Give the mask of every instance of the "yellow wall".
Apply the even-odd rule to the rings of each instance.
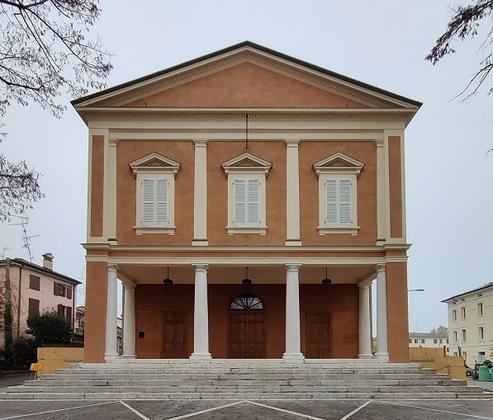
[[[42,364],[42,369],[39,373],[40,375],[53,373],[58,369],[67,368],[71,367],[74,363],[83,361],[84,357],[84,347],[39,347],[37,350],[37,355],[38,363]]]
[[[442,373],[450,375],[454,379],[466,379],[466,370],[464,364],[464,360],[462,357],[450,356],[444,356],[442,348],[432,348],[420,347],[418,348],[410,347],[409,350],[411,362],[420,362],[424,368],[431,368],[437,371],[437,373]]]

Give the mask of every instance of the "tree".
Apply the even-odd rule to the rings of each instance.
[[[109,53],[103,48],[99,39],[94,41],[87,39],[87,34],[102,13],[97,0],[0,0],[0,117],[4,117],[8,108],[13,102],[25,106],[33,102],[50,111],[54,116],[60,118],[66,107],[58,98],[64,93],[72,97],[81,96],[87,93],[89,89],[101,89],[106,85],[101,81],[107,77],[112,67],[109,61]],[[42,197],[38,181],[39,175],[24,162],[11,163],[0,153],[0,220],[9,220],[13,213],[22,212],[31,207],[33,203]]]
[[[493,14],[493,0],[474,0],[466,6],[460,6],[454,10],[454,14],[448,23],[447,29],[438,39],[430,52],[425,59],[429,61],[434,65],[446,56],[457,52],[451,45],[453,41],[458,40],[464,41],[467,38],[474,38],[479,35],[479,29],[485,18]],[[457,96],[458,97],[465,95],[463,99],[468,99],[471,95],[475,95],[493,70],[493,26],[490,21],[483,40],[478,51],[483,55],[479,67],[465,87]],[[488,93],[493,93],[493,87],[489,87]]]
[[[39,315],[28,319],[27,322],[29,328],[28,332],[34,336],[37,344],[39,345],[48,344],[65,344],[70,342],[72,334],[71,322],[55,311],[49,311]]]

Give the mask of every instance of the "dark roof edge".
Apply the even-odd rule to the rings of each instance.
[[[69,282],[76,285],[83,283],[70,277],[52,270],[48,269],[37,264],[32,263],[21,258],[14,258],[8,260],[13,264],[30,268],[37,271],[42,272],[46,274]],[[7,260],[3,259],[4,260],[0,260],[0,265],[5,265]]]
[[[329,76],[337,78],[375,92],[381,94],[391,97],[397,100],[403,101],[418,107],[422,106],[421,102],[405,97],[349,77],[318,66],[293,57],[249,41],[245,41],[199,57],[165,69],[150,74],[106,89],[83,97],[72,100],[71,103],[74,106],[80,103],[130,86],[165,74],[196,63],[215,57],[242,47],[251,47],[272,55],[291,61],[297,64],[325,74]]]
[[[454,299],[470,294],[478,292],[489,288],[493,288],[493,282],[491,282],[487,284],[482,286],[456,295],[448,298],[441,301],[441,303],[446,303],[451,300]]]

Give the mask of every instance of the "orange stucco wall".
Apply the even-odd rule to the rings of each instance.
[[[408,317],[408,297],[407,274],[407,264],[403,262],[391,262],[387,263],[386,274],[387,297],[388,339],[388,346],[390,361],[395,362],[404,362],[409,360],[409,347],[408,340],[409,336]]]
[[[193,238],[193,196],[194,162],[194,146],[192,141],[162,141],[123,141],[118,142],[117,156],[117,238],[120,244],[165,245],[190,244]],[[175,178],[175,223],[177,227],[175,235],[136,235],[134,228],[136,221],[136,179],[128,164],[133,161],[153,152],[161,154],[183,165]]]
[[[402,185],[401,162],[401,140],[399,136],[389,136],[389,167],[390,177],[389,181],[390,185],[390,216],[391,236],[398,238],[402,237],[403,230],[402,215]]]
[[[358,348],[358,287],[354,285],[333,285],[325,292],[320,285],[300,285],[301,351],[306,350],[306,313],[324,313],[330,315],[330,357],[341,358],[353,358],[357,356]],[[168,292],[160,285],[139,285],[136,289],[136,351],[139,358],[160,358],[163,345],[162,322],[162,311],[184,311],[187,322],[187,356],[193,352],[193,285],[174,285]],[[250,292],[260,297],[264,305],[265,350],[267,358],[281,358],[285,350],[285,284],[253,284]],[[245,292],[241,284],[222,284],[208,286],[209,326],[209,340],[210,352],[214,358],[226,358],[228,354],[229,305],[235,297]],[[144,333],[144,338],[138,338],[139,331]]]
[[[90,234],[94,237],[99,237],[103,235],[103,197],[104,175],[104,136],[97,135],[92,137],[92,151],[91,196],[91,205],[90,209],[91,213],[91,219]]]
[[[300,142],[299,151],[300,184],[301,220],[301,239],[304,245],[373,245],[377,239],[376,218],[376,146],[374,142],[352,141],[345,141],[315,142]],[[319,187],[318,180],[312,166],[316,162],[336,152],[342,152],[364,163],[364,167],[359,176],[357,185],[358,195],[358,222],[360,229],[357,235],[329,235],[321,236],[317,229],[319,222]]]
[[[85,309],[84,332],[84,360],[87,362],[104,362],[105,342],[106,297],[107,289],[107,264],[104,262],[87,262],[86,269],[86,292]]]
[[[364,106],[354,101],[333,94],[250,63],[244,63],[204,77],[127,104],[128,107],[209,107],[213,108],[238,107],[307,107],[360,108]]]

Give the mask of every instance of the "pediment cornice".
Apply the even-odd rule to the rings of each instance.
[[[259,173],[259,172],[267,174],[272,166],[271,162],[270,162],[248,152],[246,152],[225,162],[221,165],[226,174],[234,172],[246,172]]]
[[[160,172],[176,174],[180,168],[180,164],[177,162],[162,155],[158,153],[150,153],[130,163],[129,165],[135,175],[140,172]]]
[[[317,175],[318,176],[325,173],[350,173],[358,175],[361,171],[364,165],[364,163],[349,156],[341,152],[337,152],[313,164],[313,168]]]
[[[285,59],[280,58],[250,47],[246,47],[193,64],[139,83],[131,84],[104,95],[78,103],[76,107],[81,110],[88,106],[93,107],[121,107],[135,101],[184,84],[220,71],[245,63],[250,63],[272,71],[334,94],[360,103],[369,108],[409,108],[409,104],[355,85]]]

